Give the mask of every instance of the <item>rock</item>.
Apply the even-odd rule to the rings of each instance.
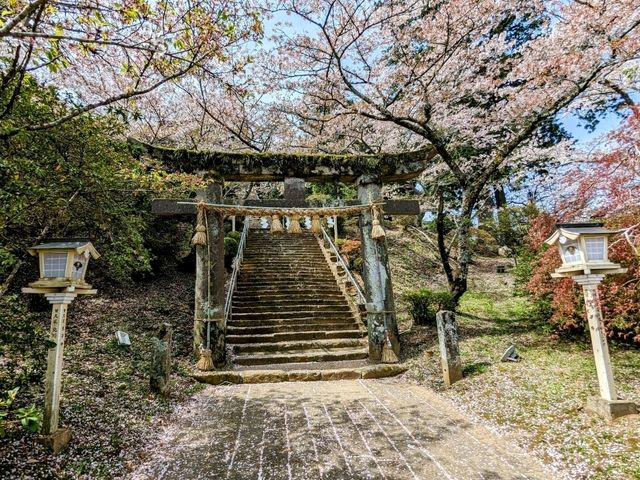
[[[168,395],[170,374],[171,370],[172,327],[167,323],[163,323],[159,330],[157,338],[152,339],[153,348],[152,355],[150,377],[150,387],[153,392],[166,396]]]
[[[126,332],[118,330],[115,333],[116,338],[119,346],[130,347],[131,347],[131,342],[129,336]]]

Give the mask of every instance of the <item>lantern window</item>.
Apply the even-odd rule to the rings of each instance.
[[[572,263],[581,262],[581,257],[580,252],[575,243],[573,243],[563,246],[562,246],[564,261],[566,263]]]
[[[589,238],[584,238],[586,254],[587,261],[598,261],[605,260],[605,237],[593,237]]]
[[[67,253],[44,253],[44,276],[48,278],[52,278],[65,277],[66,266],[67,260]]]

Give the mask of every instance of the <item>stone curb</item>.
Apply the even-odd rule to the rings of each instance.
[[[290,382],[313,381],[323,381],[365,379],[379,378],[395,376],[408,370],[408,366],[393,364],[383,364],[356,368],[316,370],[254,370],[232,371],[219,371],[195,373],[190,376],[200,382],[213,385],[228,384],[244,384]]]

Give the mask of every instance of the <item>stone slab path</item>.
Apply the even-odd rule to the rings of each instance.
[[[148,462],[137,469],[129,478],[136,479],[225,479],[246,480],[250,479],[297,480],[386,479],[390,480],[419,479],[552,479],[553,475],[528,454],[472,422],[450,404],[428,389],[396,380],[370,380],[240,385],[209,387],[195,397],[193,402],[179,411],[158,445],[152,446]]]

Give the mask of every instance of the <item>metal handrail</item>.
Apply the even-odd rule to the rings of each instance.
[[[236,285],[238,275],[243,258],[244,251],[251,221],[251,217],[244,217],[244,225],[238,246],[237,252],[232,264],[232,273],[229,281],[224,310],[224,323],[225,327],[232,313],[232,303],[233,295]]]
[[[341,266],[345,272],[349,281],[351,282],[354,287],[356,291],[357,300],[359,304],[366,304],[366,298],[359,284],[353,276],[351,272],[339,251],[330,236],[323,227],[321,227],[323,234],[324,238],[328,243],[331,249],[336,257],[337,261]]]

